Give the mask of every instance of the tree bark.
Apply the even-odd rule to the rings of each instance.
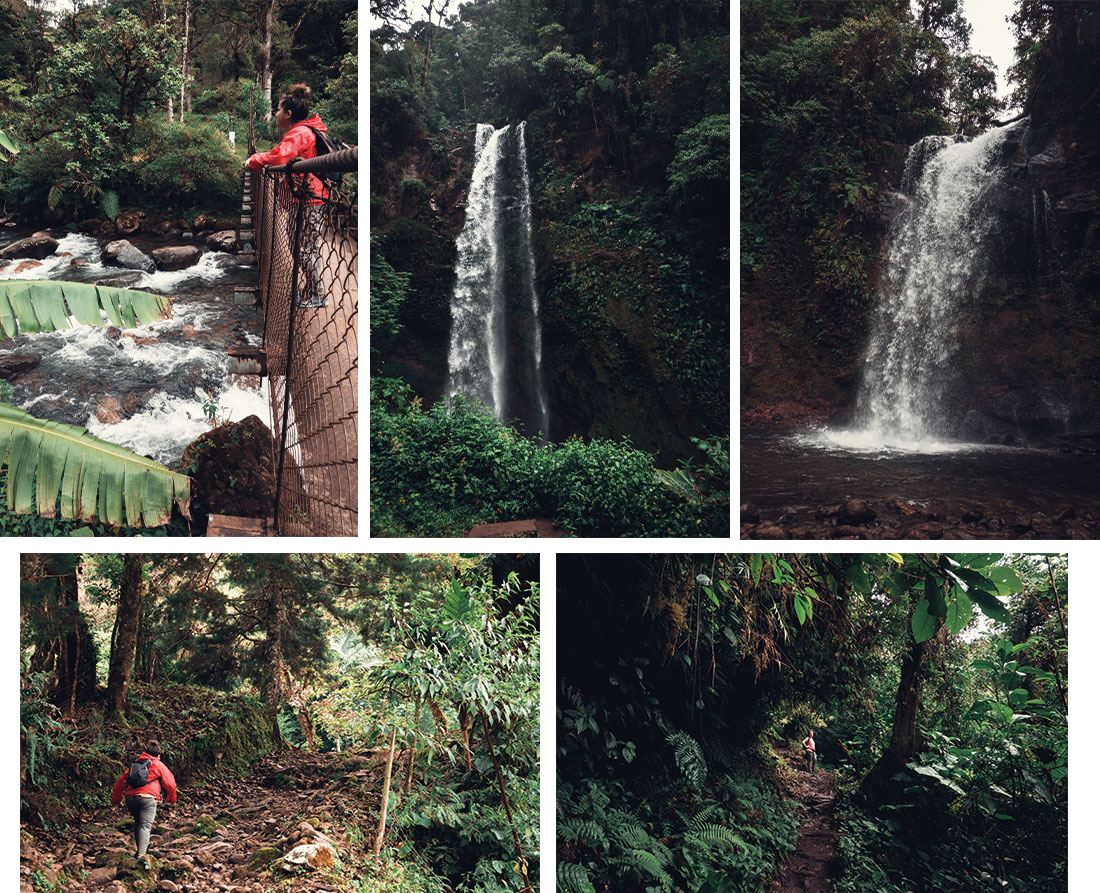
[[[260,57],[260,85],[268,100],[268,108],[264,120],[271,121],[272,93],[272,74],[271,61],[274,0],[266,0],[261,4]]]
[[[142,577],[143,559],[141,554],[127,553],[124,557],[123,571],[110,655],[107,696],[108,712],[113,715],[122,714],[131,681],[142,608]]]
[[[189,74],[190,57],[189,50],[190,28],[190,0],[185,0],[184,9],[184,40],[182,50],[182,62],[181,66],[183,78],[180,89],[180,123],[183,123],[187,95],[186,86],[186,80]]]
[[[57,616],[63,631],[56,644],[56,682],[53,699],[65,718],[73,718],[77,706],[95,690],[95,662],[94,645],[87,622],[80,609],[76,563],[68,556],[58,555],[50,562],[51,572],[58,577]]]
[[[517,850],[520,872],[525,884],[525,890],[529,890],[531,886],[526,861],[519,836],[514,821],[504,782],[503,774],[492,743],[487,718],[482,714],[482,724],[485,741],[492,760],[503,804]]]

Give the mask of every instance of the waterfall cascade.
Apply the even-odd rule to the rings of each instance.
[[[831,441],[855,448],[936,451],[950,448],[952,432],[945,421],[949,390],[953,384],[959,319],[978,287],[983,268],[985,243],[998,217],[989,203],[1003,172],[1002,146],[1012,127],[992,130],[968,142],[941,136],[926,137],[910,149],[902,188],[906,196],[891,233],[879,306],[875,312],[857,402],[855,429],[831,434]]]
[[[542,336],[531,239],[532,226],[530,187],[526,157],[525,124],[497,129],[487,123],[477,125],[474,169],[467,200],[466,221],[457,243],[456,281],[451,302],[448,396],[461,394],[490,408],[497,419],[519,418],[530,431],[548,435],[549,413],[542,371]]]

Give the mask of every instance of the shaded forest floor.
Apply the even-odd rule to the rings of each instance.
[[[792,754],[786,747],[779,747],[775,750],[796,775],[791,791],[802,805],[802,822],[798,843],[779,877],[770,887],[771,893],[828,893],[832,888],[829,878],[839,830],[833,810],[837,793],[835,775],[819,768],[814,774],[805,769],[802,754]]]
[[[21,890],[94,891],[117,893],[139,890],[232,893],[265,893],[272,890],[332,892],[350,889],[350,880],[363,877],[380,804],[382,771],[373,754],[315,753],[286,749],[261,760],[246,779],[206,779],[200,784],[180,785],[178,804],[159,807],[149,847],[148,867],[134,860],[133,821],[125,807],[101,808],[84,814],[65,831],[53,833],[24,826],[22,834]],[[307,843],[316,866],[282,866],[285,855]]]

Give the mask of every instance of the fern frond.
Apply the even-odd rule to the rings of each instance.
[[[595,848],[608,849],[608,840],[600,824],[596,821],[583,819],[573,819],[558,824],[558,835],[565,840]]]
[[[689,829],[693,832],[705,826],[718,809],[718,804],[714,802],[710,802],[691,818],[688,825]]]
[[[715,824],[705,823],[691,831],[690,838],[707,846],[718,846],[727,845],[739,847],[743,851],[749,849],[742,839],[728,828]]]
[[[614,829],[613,833],[617,840],[623,845],[624,849],[649,849],[651,838],[641,825],[633,823],[620,825]]]
[[[557,884],[558,890],[568,893],[595,893],[595,889],[589,878],[587,869],[583,866],[573,863],[563,863],[559,862],[557,866]]]
[[[634,865],[643,869],[656,879],[664,889],[670,889],[672,885],[672,878],[665,870],[656,856],[647,850],[639,849],[634,849],[629,852]]]
[[[707,775],[707,768],[705,759],[701,746],[692,736],[680,731],[673,731],[667,734],[667,740],[673,747],[677,766],[689,783],[697,787],[702,787]]]

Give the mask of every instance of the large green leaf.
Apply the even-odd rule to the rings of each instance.
[[[976,588],[970,588],[969,597],[977,604],[984,614],[994,620],[1007,624],[1011,618],[1010,612],[997,596]]]
[[[928,599],[921,600],[914,610],[911,624],[915,642],[920,643],[931,638],[936,632],[939,626],[939,619],[930,613]]]
[[[13,155],[19,153],[19,148],[3,130],[0,130],[0,145],[9,153]],[[3,159],[3,153],[0,153],[0,159]]]
[[[168,318],[172,305],[167,297],[142,291],[55,280],[0,280],[0,329],[5,337],[13,337],[20,332],[29,333],[72,328],[70,317],[82,324],[102,325],[101,309],[112,324],[131,327],[139,323],[144,324]]]
[[[997,594],[1002,596],[1023,591],[1024,585],[1013,568],[1005,566],[986,568],[982,570],[983,575],[997,586]]]
[[[0,466],[8,469],[8,510],[23,514],[37,512],[41,517],[53,518],[60,504],[60,517],[67,519],[99,520],[113,525],[158,526],[169,522],[174,502],[189,519],[190,479],[125,448],[97,438],[77,426],[37,419],[21,409],[0,402]]]
[[[947,606],[947,611],[945,619],[946,624],[952,633],[959,633],[968,623],[972,613],[972,603],[970,599],[960,586],[953,588],[954,597]]]

